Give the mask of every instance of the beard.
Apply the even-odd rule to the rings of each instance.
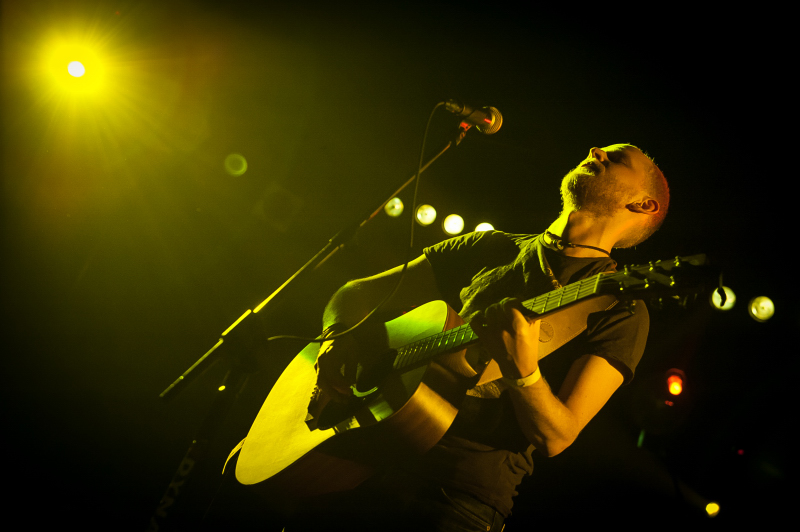
[[[620,184],[613,174],[605,173],[601,176],[597,176],[594,167],[577,167],[564,176],[561,186],[561,194],[564,211],[581,210],[592,214],[597,217],[610,217],[620,207],[624,205],[624,201],[630,191]]]

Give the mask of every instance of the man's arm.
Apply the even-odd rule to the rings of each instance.
[[[323,329],[337,323],[351,326],[360,321],[392,291],[403,269],[402,265],[373,276],[348,282],[336,292],[326,307],[323,314]],[[410,262],[401,285],[392,298],[382,307],[382,311],[391,313],[403,311],[430,301],[441,299],[432,268],[426,257],[422,255]]]
[[[572,444],[580,432],[605,404],[614,392],[623,383],[623,375],[604,358],[593,355],[586,355],[575,362],[570,369],[566,379],[559,391],[558,396],[554,395],[544,378],[529,386],[522,388],[511,388],[510,392],[516,415],[524,434],[539,451],[548,456],[555,456]]]
[[[348,282],[338,290],[330,300],[323,313],[323,328],[327,336],[341,332],[359,322],[388,296],[394,288],[401,274],[403,267],[399,266],[377,275]],[[318,374],[318,385],[335,400],[346,400],[351,394],[350,385],[355,384],[359,349],[359,345],[353,333],[343,337],[322,343],[317,360]],[[430,263],[425,256],[422,255],[409,263],[400,287],[381,309],[383,313],[397,314],[410,308],[441,298]],[[360,334],[369,334],[369,324],[365,323],[361,328]]]
[[[586,355],[573,364],[557,396],[552,392],[544,377],[525,387],[510,387],[509,391],[521,429],[530,442],[542,453],[548,456],[555,456],[573,443],[579,433],[604,405],[614,392],[623,383],[623,375],[604,358],[593,355]],[[487,350],[498,363],[504,376],[514,380],[534,374],[538,368],[538,351],[539,321],[529,322],[510,299],[489,308],[474,324]]]

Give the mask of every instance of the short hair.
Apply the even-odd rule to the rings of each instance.
[[[645,155],[651,161],[651,166],[647,172],[644,184],[644,189],[645,193],[656,200],[659,205],[659,212],[649,217],[644,225],[633,233],[627,236],[618,243],[615,247],[622,248],[632,247],[639,244],[647,239],[661,227],[668,212],[670,199],[670,193],[667,180],[663,173],[649,154],[640,148],[631,144],[624,144],[626,146],[635,148]]]

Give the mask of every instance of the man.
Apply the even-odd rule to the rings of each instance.
[[[569,446],[620,385],[629,381],[643,352],[649,324],[646,308],[640,303],[633,314],[625,304],[589,315],[587,331],[540,362],[537,357],[540,321],[529,321],[520,311],[519,301],[616,267],[609,250],[634,246],[649,237],[662,223],[668,209],[669,193],[663,174],[646,154],[630,144],[617,144],[603,148],[592,148],[587,158],[563,178],[561,188],[563,211],[542,235],[510,235],[496,231],[473,233],[437,244],[409,263],[400,288],[380,309],[392,315],[433,300],[444,299],[480,334],[482,347],[499,364],[503,379],[470,389],[451,428],[434,448],[413,462],[381,475],[340,499],[312,502],[306,509],[330,519],[343,516],[357,528],[356,515],[363,516],[362,525],[374,530],[501,530],[521,478],[533,472],[532,451],[545,456],[555,456]],[[339,332],[359,322],[393,290],[403,268],[398,267],[372,277],[349,282],[333,296],[322,318],[326,336]],[[342,400],[349,397],[355,377],[354,355],[360,348],[358,334],[343,336],[323,345],[318,360],[319,382],[324,391]]]

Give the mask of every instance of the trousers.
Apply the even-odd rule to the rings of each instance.
[[[485,504],[467,493],[440,485],[435,482],[394,473],[370,481],[350,492],[313,499],[302,505],[287,522],[284,532],[316,532],[336,530],[388,532],[502,532],[504,525],[504,516],[493,507]]]

